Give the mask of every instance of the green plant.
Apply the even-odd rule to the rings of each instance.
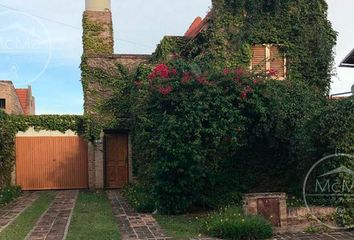
[[[200,222],[201,224],[200,218],[202,218],[202,216],[198,217],[194,215],[182,215],[174,216],[168,215],[170,216],[164,215],[155,215],[154,217],[158,222],[161,227],[165,230],[167,234],[175,239],[181,240],[183,239],[188,240],[202,237],[201,230]]]
[[[14,152],[14,130],[10,127],[8,126],[7,122],[9,121],[9,117],[6,113],[1,110],[0,111],[0,165],[0,187],[3,186],[10,184],[11,178],[11,174],[13,166]]]
[[[332,101],[317,118],[318,125],[315,129],[314,141],[316,142],[316,146],[320,155],[318,159],[328,155],[337,153],[354,154],[354,97],[350,97],[345,99]],[[340,209],[345,209],[342,215],[340,212],[336,214],[335,219],[340,226],[353,226],[354,222],[354,207],[353,199],[345,194],[343,197],[334,198],[330,203]],[[354,167],[354,159],[345,157],[343,158],[338,157],[327,169],[332,171],[333,167],[344,166],[351,169]],[[349,183],[353,181],[353,177],[348,174],[338,174],[336,181]],[[351,189],[349,189],[347,193],[351,193]]]
[[[0,205],[8,204],[9,203],[18,197],[22,194],[21,187],[19,186],[6,186],[2,188],[0,188]]]
[[[318,233],[324,231],[324,228],[320,226],[312,225],[308,226],[307,228],[305,228],[304,232],[312,234]]]
[[[151,192],[151,187],[144,186],[137,184],[129,184],[124,186],[122,190],[122,194],[125,196],[128,201],[138,212],[145,213],[151,213],[155,211],[156,209],[155,199],[153,197],[152,190]]]
[[[93,240],[100,239],[104,240],[121,239],[121,236],[118,229],[115,217],[113,215],[111,207],[109,201],[105,192],[94,192],[84,191],[79,193],[78,200],[77,200],[68,232],[67,238],[65,239],[72,240],[78,240],[82,239]]]
[[[204,232],[210,236],[223,238],[236,240],[259,239],[266,239],[272,236],[272,225],[260,216],[246,216],[242,213],[240,209],[235,207],[226,207],[221,210],[217,212],[211,214],[206,218],[201,220],[202,222],[202,228]]]

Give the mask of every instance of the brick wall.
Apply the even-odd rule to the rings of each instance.
[[[112,15],[110,11],[85,11],[83,16],[84,38],[83,37],[84,53],[87,54],[114,54],[114,43],[113,32],[112,19]],[[85,24],[90,24],[88,23],[93,23],[98,25],[102,29],[85,29]],[[94,41],[99,44],[93,44],[92,41]],[[106,48],[102,53],[104,45]]]
[[[18,115],[24,114],[14,87],[11,81],[0,81],[0,99],[5,99],[6,103],[6,107],[5,112],[9,114],[13,114]]]
[[[92,55],[87,58],[87,65],[89,69],[93,73],[89,73],[92,77],[85,80],[86,82],[86,89],[84,89],[84,97],[85,101],[84,105],[85,113],[93,116],[97,115],[98,109],[100,108],[100,104],[109,98],[112,94],[112,90],[108,82],[104,83],[105,79],[102,80],[93,78],[95,69],[100,69],[104,70],[107,75],[114,78],[115,74],[116,74],[117,64],[123,65],[128,71],[132,71],[134,69],[140,64],[149,62],[150,55],[105,55],[107,56]],[[104,122],[109,121],[110,117],[108,113],[106,116],[100,116],[100,120]],[[106,79],[108,81],[110,80]]]

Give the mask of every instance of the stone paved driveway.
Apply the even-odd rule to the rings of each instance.
[[[26,193],[20,197],[16,200],[9,204],[1,208],[0,209],[0,232],[2,231],[9,225],[24,211],[39,197],[36,193]]]
[[[111,203],[113,213],[117,220],[118,225],[122,236],[122,240],[159,240],[172,239],[165,235],[152,215],[146,214],[139,214],[135,212],[135,211],[120,194],[119,191],[113,190],[108,191],[108,197]]]
[[[61,240],[65,239],[69,227],[72,214],[74,208],[78,193],[78,191],[61,191],[56,193],[57,194],[53,202],[47,210],[41,217],[36,224],[36,225],[26,238],[26,239],[31,240]]]

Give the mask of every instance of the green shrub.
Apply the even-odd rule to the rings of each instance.
[[[151,188],[137,184],[128,184],[130,185],[125,185],[122,191],[123,195],[127,198],[128,202],[139,212],[144,213],[151,213],[156,210],[156,206],[155,201],[152,194]]]
[[[227,207],[217,212],[210,214],[207,218],[202,220],[202,229],[206,234],[210,236],[228,239],[237,240],[262,239],[266,239],[272,236],[272,225],[263,218],[259,216],[246,216],[242,213],[240,209],[235,207]]]
[[[21,187],[17,186],[7,186],[5,187],[0,189],[0,205],[4,205],[9,203],[21,195],[22,191],[21,192]]]
[[[1,110],[0,111],[0,187],[3,186],[10,184],[11,178],[11,173],[13,168],[14,162],[14,143],[15,145],[14,136],[14,132],[12,128],[8,125],[9,117],[6,113]]]

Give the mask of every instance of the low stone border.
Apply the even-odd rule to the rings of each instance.
[[[36,193],[27,193],[29,192],[25,193],[17,199],[9,204],[5,206],[0,208],[0,232],[1,232],[15,220],[22,213],[30,206],[32,205],[35,200],[37,200],[38,196]]]
[[[272,238],[271,240],[350,240],[354,239],[354,232],[335,232],[331,233],[317,233],[313,234],[307,233],[302,233],[284,234],[278,235]]]
[[[117,191],[110,190],[112,191],[108,191],[108,197],[111,203],[112,208],[114,216],[116,217],[122,238],[122,240],[161,240],[172,239],[166,236],[152,215],[146,214],[139,214],[132,208],[121,194]]]
[[[41,216],[36,225],[28,235],[25,239],[32,240],[61,240],[65,239],[70,223],[71,217],[76,201],[78,195],[78,191],[59,191],[54,200],[50,206],[45,213]]]

